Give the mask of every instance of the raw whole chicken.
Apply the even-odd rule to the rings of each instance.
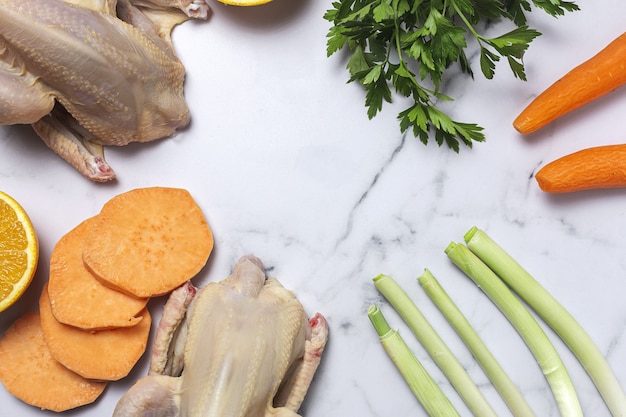
[[[212,283],[198,290],[189,283],[172,292],[166,304],[155,338],[150,365],[149,375],[138,380],[119,401],[114,412],[114,417],[268,417],[272,416],[295,417],[319,364],[328,337],[328,326],[324,317],[319,313],[308,319],[300,302],[274,278],[266,278],[263,263],[257,258],[247,254],[236,263],[230,276],[223,281]]]
[[[104,159],[103,145],[123,145],[133,142],[146,142],[169,136],[189,122],[189,112],[183,95],[184,67],[176,56],[170,37],[174,26],[190,18],[207,19],[209,9],[204,0],[0,0],[0,124],[31,124],[45,143],[86,177],[101,182],[113,179],[116,175]]]

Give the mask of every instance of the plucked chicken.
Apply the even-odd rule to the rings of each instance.
[[[164,417],[295,417],[319,364],[328,336],[328,326],[324,317],[319,313],[308,319],[300,302],[274,278],[266,278],[263,263],[256,257],[249,255],[243,257],[236,263],[230,276],[223,281],[212,283],[198,290],[189,283],[174,291],[166,303],[153,346],[149,375],[138,380],[119,401],[113,417],[159,416]]]
[[[104,159],[103,145],[125,145],[131,142],[146,142],[170,136],[189,123],[189,111],[183,95],[184,67],[176,55],[171,40],[171,32],[174,26],[190,18],[206,19],[210,9],[203,0],[0,0],[0,124],[31,124],[45,143],[86,177],[101,182],[113,179],[116,175]]]

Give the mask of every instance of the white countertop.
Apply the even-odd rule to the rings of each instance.
[[[480,290],[448,261],[443,249],[475,225],[485,230],[537,278],[585,326],[626,388],[626,256],[626,190],[591,191],[567,195],[548,195],[539,189],[532,175],[547,162],[585,147],[625,142],[626,90],[620,90],[525,139],[515,132],[510,124],[529,99],[623,32],[626,7],[622,0],[577,0],[582,10],[555,19],[538,10],[530,14],[530,25],[544,34],[533,42],[525,58],[528,82],[515,79],[504,62],[498,65],[494,80],[484,80],[475,62],[475,81],[460,77],[450,80],[445,92],[456,99],[447,109],[458,119],[483,125],[488,141],[456,153],[401,134],[395,117],[402,103],[389,106],[371,122],[367,119],[362,92],[357,84],[346,84],[345,55],[326,56],[326,33],[330,24],[322,18],[331,1],[311,0],[279,0],[257,8],[227,7],[212,1],[213,14],[209,22],[188,22],[174,30],[174,44],[188,72],[185,92],[192,114],[192,125],[171,139],[107,150],[107,159],[117,172],[118,181],[100,185],[84,179],[36,138],[29,127],[0,127],[0,188],[14,197],[28,210],[40,237],[41,259],[35,280],[22,300],[0,315],[0,334],[22,313],[37,309],[37,297],[47,277],[49,256],[56,241],[79,222],[93,215],[110,197],[136,187],[161,185],[187,188],[203,209],[217,241],[208,265],[194,281],[197,285],[224,278],[239,255],[254,252],[270,267],[270,274],[295,291],[309,313],[322,312],[330,323],[330,338],[322,364],[301,413],[309,417],[426,415],[384,353],[365,312],[371,303],[380,304],[392,326],[397,327],[464,417],[468,410],[418,343],[373,287],[371,279],[380,273],[390,274],[407,290],[460,359],[499,415],[511,415],[470,355],[415,280],[428,267],[464,311],[540,417],[559,415],[545,378],[519,336]],[[572,376],[586,415],[597,417],[610,415],[582,367],[551,331],[547,330]],[[111,385],[96,403],[65,414],[73,416],[109,416],[122,393],[147,370],[145,355],[129,377]],[[23,404],[0,387],[0,417],[55,415]],[[149,304],[157,318],[163,298]]]

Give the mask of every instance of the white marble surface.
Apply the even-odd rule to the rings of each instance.
[[[414,280],[428,266],[472,321],[540,417],[559,415],[544,377],[520,338],[482,293],[448,261],[443,251],[451,240],[461,241],[464,232],[476,224],[488,232],[560,300],[590,333],[626,387],[626,257],[626,189],[551,196],[540,191],[532,175],[546,162],[584,147],[624,142],[623,116],[626,112],[626,90],[620,90],[526,139],[517,135],[510,123],[532,96],[622,32],[626,5],[620,0],[578,0],[582,10],[556,20],[538,11],[531,13],[530,25],[543,32],[526,55],[528,82],[518,81],[502,63],[494,80],[486,81],[478,73],[474,82],[460,76],[449,81],[446,92],[457,99],[447,108],[458,119],[484,125],[488,141],[457,153],[400,135],[395,116],[402,103],[390,106],[372,121],[367,120],[360,87],[347,83],[344,56],[325,57],[325,37],[329,24],[321,18],[330,0],[279,0],[256,9],[233,8],[212,1],[213,15],[209,22],[188,22],[175,30],[174,43],[187,69],[186,93],[193,117],[192,125],[173,138],[149,144],[108,150],[107,157],[120,179],[107,185],[88,182],[45,147],[26,127],[0,127],[0,188],[20,201],[32,217],[41,241],[41,262],[34,282],[20,302],[0,315],[0,333],[23,312],[36,309],[37,296],[48,274],[47,260],[56,241],[80,221],[95,214],[107,199],[131,188],[158,185],[188,188],[202,207],[215,234],[216,247],[205,270],[194,280],[198,285],[225,277],[237,256],[250,252],[260,256],[284,285],[295,290],[309,312],[322,311],[332,330],[325,358],[301,413],[309,417],[426,415],[386,357],[367,318],[366,308],[379,302],[392,325],[399,329],[464,417],[470,414],[417,342],[375,291],[370,279],[382,272],[392,275],[418,303],[502,417],[510,414],[478,367]],[[565,347],[548,330],[571,373],[586,415],[597,417],[610,415],[584,371]],[[145,356],[127,379],[111,384],[98,403],[65,414],[73,416],[109,416],[119,396],[147,369]],[[55,414],[24,405],[0,387],[0,416],[36,417]],[[150,303],[156,317],[163,299]]]

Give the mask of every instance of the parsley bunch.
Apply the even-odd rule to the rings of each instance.
[[[326,11],[324,18],[333,24],[327,35],[327,56],[331,55],[345,47],[349,48],[350,54],[347,66],[350,75],[349,82],[358,81],[366,90],[365,103],[370,120],[382,109],[383,103],[392,101],[392,88],[400,95],[412,98],[414,103],[398,115],[402,133],[410,128],[415,136],[426,144],[432,131],[439,146],[445,143],[455,151],[459,152],[459,140],[471,148],[472,143],[485,141],[483,128],[475,124],[456,122],[437,107],[436,102],[453,100],[439,90],[446,70],[454,63],[458,63],[462,71],[474,77],[465,52],[468,38],[474,38],[480,48],[480,68],[486,78],[490,79],[494,76],[496,62],[505,57],[515,77],[526,80],[522,58],[530,42],[541,34],[527,25],[526,13],[531,11],[531,4],[556,17],[568,11],[578,10],[578,6],[572,2],[563,0],[339,0],[332,3],[333,8]],[[505,18],[515,24],[515,29],[496,37],[487,37],[478,33],[477,25]]]

